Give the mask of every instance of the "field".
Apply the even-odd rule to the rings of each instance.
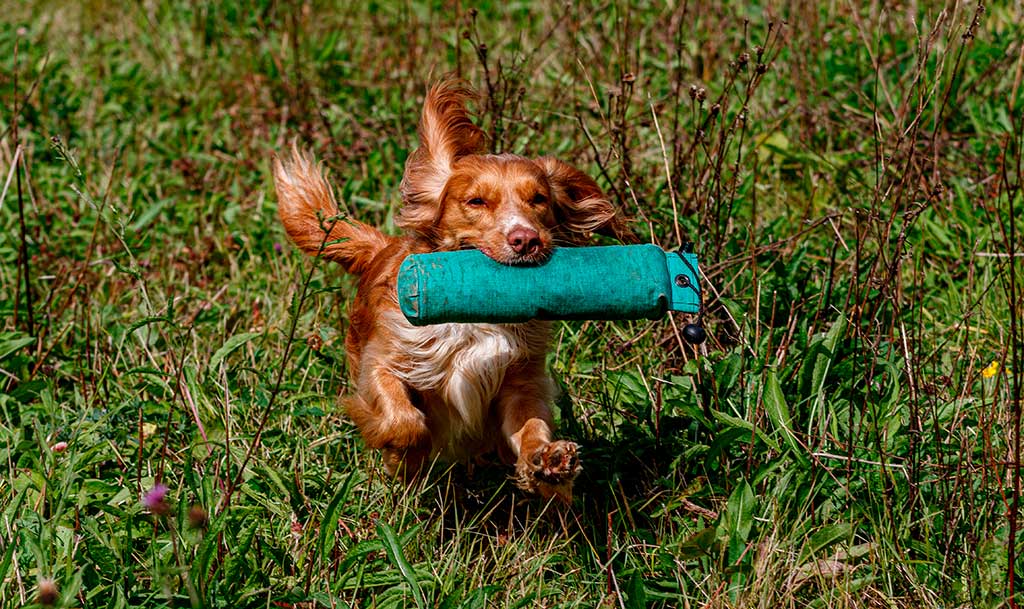
[[[412,2],[3,0],[0,35],[0,605],[79,607],[644,607],[731,608],[1016,607],[1022,584],[1020,437],[1024,357],[1024,91],[1024,9],[1019,2],[635,2]],[[393,232],[399,182],[427,84],[448,73],[460,74],[482,91],[476,112],[494,151],[559,156],[596,177],[643,239],[670,249],[692,240],[704,270],[706,344],[697,350],[679,339],[685,315],[652,322],[558,322],[549,367],[564,392],[556,405],[561,435],[582,444],[584,467],[572,505],[549,504],[514,489],[503,466],[438,465],[431,477],[410,488],[389,479],[337,405],[349,384],[343,345],[354,280],[292,248],[277,220],[269,161],[294,140],[325,162],[346,212]]]

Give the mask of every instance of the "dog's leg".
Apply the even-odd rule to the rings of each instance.
[[[431,437],[424,413],[412,404],[407,387],[403,382],[385,369],[373,368],[360,375],[360,384],[356,394],[347,400],[346,409],[351,419],[355,422],[368,446],[382,450],[385,466],[391,475],[397,475],[408,480],[416,476],[429,458],[432,446]]]
[[[577,444],[562,440],[551,441],[551,413],[548,405],[553,393],[550,380],[542,374],[532,375],[509,375],[503,384],[496,403],[503,434],[515,458],[516,484],[525,490],[538,493],[545,497],[556,496],[566,502],[571,501],[573,481],[581,470]]]

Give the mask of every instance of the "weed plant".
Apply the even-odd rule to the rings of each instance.
[[[695,2],[499,3],[148,0],[144,2],[9,0],[0,4],[0,456],[0,605],[80,607],[1016,607],[1021,583],[1020,446],[1024,301],[1024,202],[1021,191],[1024,41],[1020,2],[790,3]],[[557,406],[562,434],[583,444],[585,465],[572,506],[549,505],[515,491],[502,467],[437,464],[432,477],[410,488],[390,480],[336,405],[349,383],[342,344],[354,281],[290,248],[276,219],[268,161],[294,139],[317,154],[333,174],[343,212],[392,231],[402,170],[427,84],[453,71],[483,92],[476,111],[495,151],[558,156],[594,174],[646,240],[670,249],[693,241],[703,264],[708,343],[697,350],[680,339],[683,315],[652,322],[558,324],[550,366],[564,392]]]

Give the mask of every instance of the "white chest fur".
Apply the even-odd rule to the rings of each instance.
[[[399,313],[395,312],[396,319],[387,320],[402,350],[394,373],[410,386],[419,391],[434,393],[442,399],[450,409],[462,419],[461,430],[475,437],[481,436],[488,408],[500,389],[508,366],[543,353],[547,345],[548,330],[546,322],[504,325],[494,324],[443,324],[421,327],[412,326]]]

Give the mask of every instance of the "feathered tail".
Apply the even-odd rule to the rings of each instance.
[[[375,256],[389,244],[390,238],[375,228],[352,219],[341,217],[331,188],[319,167],[312,158],[293,147],[290,160],[274,159],[273,170],[278,203],[278,214],[291,240],[304,252],[340,263],[347,272],[358,275],[365,271]]]

